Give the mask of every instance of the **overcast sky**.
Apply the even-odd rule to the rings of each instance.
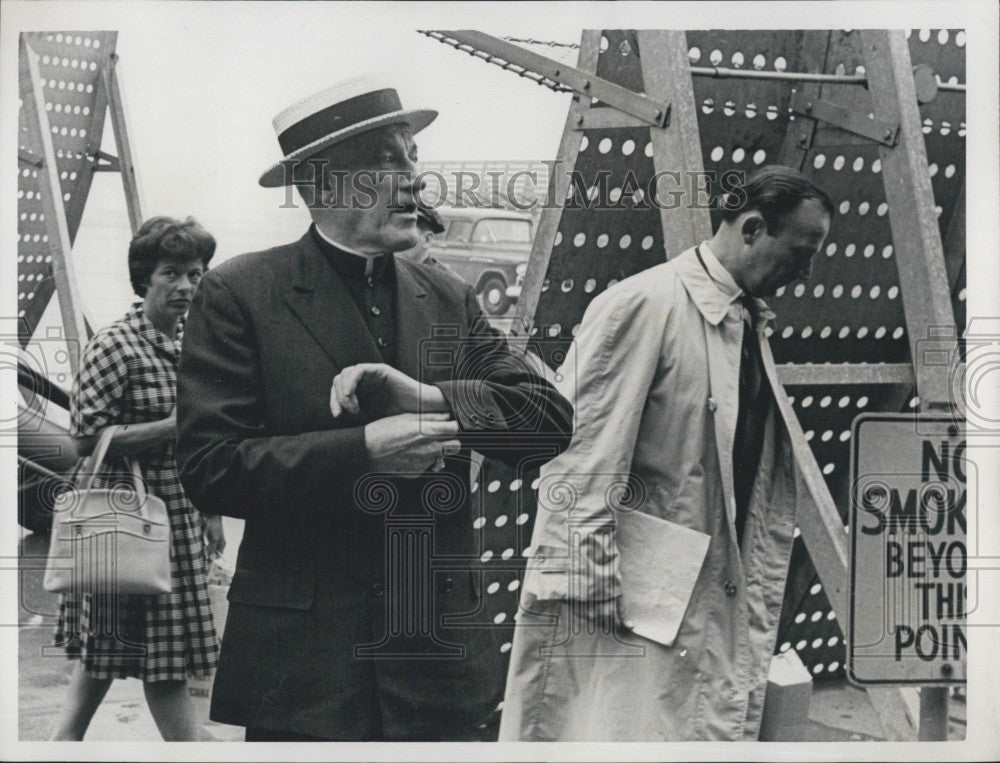
[[[18,9],[36,21],[25,28],[56,30],[117,29],[120,74],[142,194],[143,214],[193,215],[219,239],[217,262],[244,251],[285,242],[302,231],[309,220],[304,209],[282,209],[285,191],[258,187],[258,176],[280,156],[271,118],[294,101],[349,77],[372,76],[396,85],[406,108],[434,108],[441,116],[417,138],[422,161],[473,159],[547,159],[555,155],[570,99],[417,33],[431,18],[405,6],[300,3],[281,7],[244,3],[121,3],[90,5],[41,3]],[[123,265],[129,235],[118,174],[107,173],[96,176],[74,252],[88,315],[98,326],[115,319],[133,299]],[[577,43],[580,28],[560,26],[554,39]],[[105,150],[115,155],[109,119],[105,131]],[[520,34],[543,35],[536,26],[521,25]],[[498,34],[518,33],[517,28],[496,28]]]

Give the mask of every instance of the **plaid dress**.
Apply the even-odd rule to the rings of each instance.
[[[183,494],[175,459],[175,444],[170,443],[137,456],[149,492],[165,501],[170,519],[172,593],[154,595],[119,595],[104,592],[62,595],[54,643],[65,648],[69,659],[82,659],[87,674],[95,678],[137,677],[148,682],[208,676],[215,668],[219,648],[208,597],[203,518]],[[152,422],[166,418],[174,408],[176,396],[176,371],[180,348],[180,334],[174,342],[158,331],[145,314],[141,303],[136,303],[123,318],[98,332],[86,346],[71,396],[71,432],[77,436],[92,436],[108,425]],[[131,483],[131,475],[123,459],[106,458],[97,484]]]

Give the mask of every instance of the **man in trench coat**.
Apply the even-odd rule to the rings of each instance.
[[[623,281],[596,297],[586,312],[562,378],[575,389],[576,430],[570,448],[542,468],[536,522],[513,643],[500,740],[682,741],[756,739],[791,551],[797,504],[810,500],[795,464],[786,424],[792,414],[779,385],[763,328],[768,314],[761,298],[796,278],[808,278],[811,260],[827,235],[834,208],[827,195],[794,169],[764,167],[726,198],[721,225],[711,240]],[[638,622],[629,622],[650,602],[622,597],[622,576],[642,542],[619,548],[616,530],[629,510],[667,521],[653,524],[679,540],[669,556],[650,548],[643,574],[652,589],[661,581],[674,605],[661,608],[641,636]]]
[[[247,741],[346,740],[488,740],[489,720],[502,695],[501,654],[482,600],[469,480],[470,447],[511,464],[549,459],[569,444],[571,404],[508,349],[505,339],[487,324],[470,287],[438,268],[393,257],[417,242],[414,134],[432,121],[436,111],[404,111],[395,90],[355,81],[325,91],[290,107],[274,120],[285,159],[263,174],[262,186],[299,185],[314,223],[299,241],[232,259],[205,274],[190,310],[179,371],[178,461],[185,492],[201,511],[245,519],[212,701],[212,719],[247,727]]]

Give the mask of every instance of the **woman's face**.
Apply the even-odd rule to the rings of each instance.
[[[163,260],[158,262],[150,277],[144,301],[145,312],[151,317],[168,318],[178,318],[185,314],[189,308],[196,288],[204,272],[204,266],[200,256],[187,261]]]

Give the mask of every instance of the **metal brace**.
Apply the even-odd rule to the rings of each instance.
[[[91,155],[94,162],[90,169],[94,172],[120,172],[121,169],[118,157],[112,155],[100,150],[98,150]]]
[[[653,126],[664,127],[668,124],[670,104],[650,98],[602,78],[513,44],[505,40],[475,30],[430,30],[422,33],[474,55],[480,52],[492,62],[515,71],[536,73],[544,79],[566,87],[581,95],[598,99],[603,103]]]
[[[864,137],[890,147],[897,145],[900,123],[891,123],[871,118],[863,114],[830,102],[811,97],[794,90],[790,100],[790,108],[793,113],[830,124],[838,128]]]

